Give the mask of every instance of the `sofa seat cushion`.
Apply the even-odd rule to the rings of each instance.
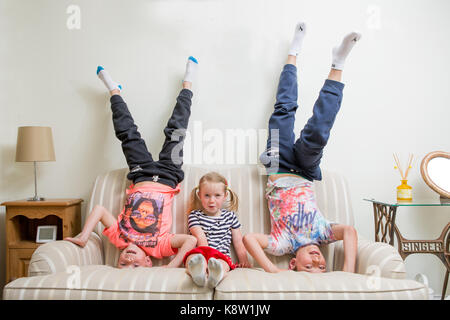
[[[261,269],[243,269],[238,268],[229,273],[215,289],[214,300],[299,300],[322,299],[363,299],[367,300],[380,299],[428,299],[427,288],[423,285],[415,281],[384,278],[338,271],[319,274],[304,272],[286,271],[275,274],[265,272]]]
[[[79,267],[73,266],[69,267],[67,272],[60,272],[43,276],[27,277],[16,279],[5,286],[4,293],[4,299],[66,299],[70,300],[83,299],[102,299],[106,300],[117,299],[130,299],[137,300],[141,299],[190,300],[211,300],[213,296],[213,290],[206,287],[199,287],[194,284],[190,276],[185,273],[185,268],[166,268],[162,267],[127,269],[119,269],[102,265],[90,265]]]

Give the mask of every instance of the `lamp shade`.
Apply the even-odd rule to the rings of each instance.
[[[55,161],[55,156],[53,143],[52,130],[50,127],[31,126],[18,127],[17,145],[16,148],[16,161],[19,162],[48,161]]]

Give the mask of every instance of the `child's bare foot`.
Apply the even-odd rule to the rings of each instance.
[[[73,238],[71,237],[69,237],[64,238],[64,240],[69,241],[81,247],[85,247],[86,243],[87,245],[87,240],[82,239],[79,235]]]

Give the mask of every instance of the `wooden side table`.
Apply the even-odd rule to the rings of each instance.
[[[395,221],[397,209],[399,207],[428,207],[435,206],[450,209],[450,203],[436,199],[414,199],[411,201],[399,201],[395,200],[387,201],[381,201],[373,199],[363,199],[372,202],[374,211],[375,235],[375,241],[388,243],[393,246],[394,244],[394,233],[397,238],[398,244],[398,251],[404,261],[410,254],[432,254],[438,257],[442,262],[446,268],[446,272],[443,286],[441,299],[444,299],[448,283],[450,268],[450,221],[443,229],[441,235],[437,239],[429,240],[410,240],[403,237]]]
[[[78,234],[81,230],[81,207],[82,199],[47,199],[44,201],[32,201],[22,200],[5,202],[0,205],[6,206],[6,281],[9,282],[21,277],[26,277],[28,274],[28,268],[29,262],[33,253],[40,244],[36,242],[37,226],[53,225],[57,225],[57,236],[56,240],[61,240],[66,237],[72,237]]]

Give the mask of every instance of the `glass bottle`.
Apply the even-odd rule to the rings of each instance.
[[[397,187],[397,200],[405,201],[406,200],[412,200],[412,187],[407,184],[407,180],[401,180],[402,184]]]

